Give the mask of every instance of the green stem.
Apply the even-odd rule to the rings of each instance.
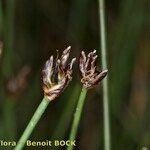
[[[3,64],[5,67],[3,67],[3,73],[4,77],[10,77],[8,76],[12,75],[13,71],[13,45],[14,25],[14,9],[15,5],[14,0],[7,0],[6,3],[6,13],[4,18],[3,16],[4,28],[3,26],[4,30],[4,49],[5,49],[4,53]]]
[[[0,0],[0,30],[4,29],[3,28],[3,16],[4,14],[3,13],[2,0]]]
[[[72,118],[72,115],[74,111],[74,109],[76,106],[77,96],[78,96],[81,89],[80,89],[78,84],[77,83],[74,87],[73,91],[69,98],[63,111],[58,122],[58,124],[51,138],[52,139],[60,139],[60,140],[64,138],[66,130],[67,130],[70,122]],[[58,147],[53,147],[56,148]],[[63,131],[62,129],[63,127]]]
[[[75,140],[77,134],[77,130],[79,125],[80,120],[82,111],[83,109],[84,104],[87,92],[87,91],[88,90],[83,87],[81,92],[80,95],[76,109],[76,111],[74,115],[74,119],[72,125],[71,132],[70,133],[69,140]],[[73,150],[74,149],[73,144],[72,146],[68,146],[67,149],[68,150]]]
[[[110,127],[109,118],[109,104],[108,87],[108,78],[106,77],[103,81],[103,101],[104,117],[104,144],[105,150],[110,150],[110,129],[109,125]],[[104,0],[99,0],[99,12],[100,22],[100,26],[101,46],[102,63],[102,68],[104,69],[108,68],[107,64],[106,53],[106,37],[105,20],[105,7]]]
[[[50,101],[46,99],[48,98],[44,97],[40,104],[36,110],[28,125],[25,130],[20,139],[18,142],[18,143],[14,150],[22,150],[27,140],[30,136],[33,130],[41,117],[48,105]]]
[[[12,63],[13,57],[13,42],[14,20],[14,0],[6,0],[6,6],[4,10],[2,6],[3,1],[1,0],[0,3],[0,14],[1,12],[0,18],[4,39],[4,48],[2,61],[1,78],[1,83],[4,84],[6,79],[9,79],[10,77],[13,73],[13,67]],[[15,129],[16,129],[15,119],[15,115],[14,110],[15,100],[9,96],[9,95],[5,90],[4,86],[2,86],[1,89],[1,94],[3,95],[3,99],[5,99],[3,108],[4,126],[5,138],[10,140],[11,139],[15,139],[16,133]],[[10,149],[8,146],[7,149]]]
[[[13,99],[9,97],[6,97],[5,102],[3,108],[4,114],[3,118],[4,116],[4,120],[3,120],[5,124],[4,123],[5,131],[5,139],[10,139],[8,140],[12,139],[15,139],[16,126],[15,122],[16,123],[15,119],[15,115],[14,111],[15,103],[16,101]]]

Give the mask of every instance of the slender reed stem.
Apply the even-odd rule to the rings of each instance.
[[[82,111],[83,109],[84,104],[87,92],[87,91],[88,90],[83,87],[81,92],[80,95],[76,109],[76,111],[74,115],[74,119],[72,125],[71,132],[70,133],[69,140],[75,140],[77,134],[77,130],[79,125],[80,120]],[[67,149],[68,150],[73,150],[74,149],[73,144],[72,146],[68,146]]]
[[[0,9],[1,17],[0,15],[2,30],[3,28],[4,44],[4,49],[3,53],[2,66],[1,81],[4,85],[4,81],[8,78],[13,74],[13,62],[12,64],[13,56],[13,43],[14,21],[14,7],[15,5],[14,0],[6,0],[6,6],[4,10],[2,6],[2,2],[4,2],[1,0],[0,5]],[[15,118],[14,109],[15,103],[14,99],[9,96],[8,93],[5,92],[4,87],[3,85],[1,88],[2,94],[5,100],[4,103],[3,109],[3,113],[4,121],[3,119],[4,124],[5,136],[6,139],[15,139],[16,133],[16,129]],[[10,149],[8,146],[7,149]]]
[[[19,141],[18,142],[17,146],[13,149],[16,150],[22,150],[27,140],[30,136],[33,130],[41,117],[47,107],[49,103],[49,99],[48,101],[46,97],[45,96],[36,110],[28,125],[22,135]]]
[[[103,101],[104,117],[104,146],[105,150],[110,150],[110,131],[109,114],[109,103],[108,86],[108,78],[106,77],[103,82]],[[106,53],[106,37],[105,20],[105,7],[104,0],[99,0],[99,9],[100,25],[100,32],[101,42],[100,40],[101,46],[102,63],[102,68],[104,69],[108,68],[107,64]]]
[[[72,114],[74,113],[74,109],[76,106],[77,98],[81,89],[80,89],[78,84],[74,85],[74,88],[72,93],[69,98],[63,111],[58,122],[58,125],[57,125],[55,130],[51,138],[52,139],[63,139],[65,135],[66,131],[68,128],[69,124],[72,119]],[[58,147],[53,147],[56,148]]]
[[[3,109],[4,113],[3,111],[4,116],[3,121],[5,124],[4,123],[5,133],[4,138],[9,139],[15,139],[16,131],[16,126],[15,115],[14,110],[15,104],[15,100],[11,98],[6,96],[5,98],[5,102],[3,106]],[[12,148],[7,148],[10,149]]]
[[[15,5],[14,0],[7,0],[6,3],[6,14],[4,18],[3,16],[4,26],[4,46],[5,50],[4,52],[3,65],[6,67],[3,67],[3,73],[5,77],[10,77],[8,76],[12,75],[13,71],[13,67],[12,63],[13,59],[13,41],[14,37],[13,39],[14,31],[14,9]]]
[[[2,31],[3,27],[3,13],[2,0],[0,0],[0,28]]]

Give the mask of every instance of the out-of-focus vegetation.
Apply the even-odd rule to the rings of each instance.
[[[44,63],[52,54],[56,54],[56,49],[63,50],[70,44],[72,47],[72,56],[78,56],[81,50],[89,51],[100,47],[99,32],[98,1],[86,0],[50,0],[29,0],[0,0],[0,95],[0,139],[5,140],[18,140],[23,131],[43,96],[43,92],[41,88],[41,69]],[[106,14],[107,44],[109,79],[111,131],[111,145],[113,150],[138,150],[145,146],[150,147],[150,96],[149,92],[150,88],[149,82],[150,78],[150,34],[149,30],[150,24],[149,14],[150,6],[149,0],[113,0],[115,1],[106,0]],[[74,77],[72,82],[60,97],[55,101],[51,103],[33,133],[30,139],[35,140],[67,139],[69,134],[73,113],[79,94],[81,88],[79,70],[76,66],[74,73]],[[103,149],[103,117],[102,90],[100,85],[89,92],[81,122],[77,140],[77,145],[76,149],[85,150],[98,150]],[[28,147],[27,149],[44,149],[39,147]],[[50,149],[58,149],[58,147],[54,147]],[[61,150],[64,148],[60,147]]]

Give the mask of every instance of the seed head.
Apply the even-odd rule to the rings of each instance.
[[[67,86],[72,79],[72,67],[76,59],[77,58],[73,58],[70,63],[68,63],[68,59],[70,54],[70,51],[71,47],[69,46],[64,50],[59,60],[58,56],[58,52],[56,60],[53,59],[53,56],[51,56],[49,60],[46,61],[44,68],[42,71],[42,77],[43,85],[44,95],[51,101],[53,100],[60,95]]]
[[[79,66],[81,74],[81,82],[82,82],[84,87],[88,89],[92,88],[100,82],[107,74],[108,70],[98,71],[97,68],[96,64],[96,60],[98,56],[96,54],[96,50],[93,50],[95,51],[89,53],[88,56],[86,56],[84,51],[81,52]]]

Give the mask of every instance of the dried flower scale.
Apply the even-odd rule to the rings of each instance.
[[[84,87],[87,89],[89,89],[93,87],[99,83],[107,74],[108,70],[98,71],[97,68],[96,64],[96,60],[98,56],[96,54],[96,50],[93,50],[95,51],[89,53],[87,57],[86,56],[84,51],[81,52],[79,66],[82,78],[81,76],[81,82],[82,82]]]
[[[42,69],[42,74],[43,86],[44,94],[49,100],[53,100],[61,94],[61,93],[66,87],[72,79],[72,67],[76,59],[77,58],[73,58],[70,63],[68,63],[68,59],[70,54],[70,51],[71,47],[69,46],[64,50],[59,60],[58,55],[58,53],[55,61],[52,55],[48,61],[47,59],[47,61],[43,70]]]

